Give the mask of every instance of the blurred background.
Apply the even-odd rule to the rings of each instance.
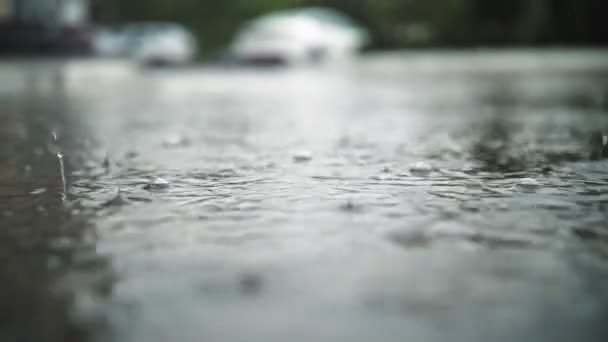
[[[337,10],[351,17],[369,31],[371,42],[366,46],[371,49],[389,49],[419,47],[537,46],[606,46],[608,33],[603,21],[606,5],[604,1],[594,0],[569,1],[565,0],[518,0],[496,3],[479,0],[422,1],[410,0],[399,1],[383,0],[276,0],[228,1],[182,0],[178,1],[158,0],[145,1],[91,0],[1,0],[0,5],[0,50],[6,53],[79,52],[94,50],[95,40],[104,40],[103,33],[120,31],[126,25],[137,22],[176,22],[192,34],[201,51],[200,57],[208,57],[224,50],[245,22],[269,12],[303,7],[320,6]]]
[[[155,0],[146,2],[145,6],[137,2],[105,1],[92,4],[93,21],[114,24],[137,20],[175,20],[185,25],[196,34],[200,43],[211,51],[223,47],[243,22],[266,12],[305,6],[323,6],[336,9],[350,16],[369,29],[373,38],[372,48],[400,48],[416,46],[428,46],[471,47],[489,45],[495,46],[566,45],[606,45],[607,34],[602,15],[606,9],[606,4],[599,0],[568,1],[564,0],[519,0],[497,3],[478,0],[421,1],[411,0],[398,1],[384,0],[375,1],[359,0],[277,0],[231,1],[219,2],[194,0],[170,1]]]
[[[599,0],[0,0],[0,342],[188,342],[211,341],[250,342],[535,341],[539,342],[606,341],[608,309],[608,53],[607,1]]]

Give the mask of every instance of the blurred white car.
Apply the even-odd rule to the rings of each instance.
[[[196,54],[196,42],[192,34],[179,24],[171,23],[138,23],[127,25],[123,30],[125,51],[127,55],[144,64],[163,65],[174,65],[185,64],[192,61]]]
[[[93,36],[93,48],[96,55],[103,57],[120,57],[126,55],[125,46],[125,36],[118,30],[105,27],[100,27],[95,30]]]
[[[231,54],[238,62],[258,64],[299,64],[314,63],[352,56],[368,43],[369,36],[366,30],[356,24],[346,16],[333,10],[322,8],[305,8],[278,12],[260,17],[245,25],[236,37],[231,47]]]

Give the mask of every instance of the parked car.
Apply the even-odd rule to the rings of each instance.
[[[353,56],[370,40],[367,31],[339,12],[330,9],[320,8],[306,8],[304,9],[283,11],[263,16],[248,23],[240,30],[232,44],[231,51],[233,58],[242,63],[265,64],[292,64],[315,63]]]
[[[84,0],[58,1],[12,1],[0,0],[0,49],[0,53],[14,54],[49,55],[80,55],[92,52],[92,33],[88,23],[88,1]]]
[[[173,23],[138,23],[128,25],[124,31],[128,55],[145,64],[162,65],[176,65],[185,64],[192,61],[196,53],[196,42],[192,34],[179,24]]]
[[[83,25],[61,26],[51,26],[36,22],[9,22],[5,23],[0,23],[0,53],[27,54],[45,54],[78,55],[87,54],[92,51],[92,33],[89,27]]]
[[[93,49],[93,33],[90,27],[82,25],[71,25],[62,27],[59,30],[56,39],[56,47],[58,51],[70,54],[90,54]]]
[[[99,27],[94,31],[93,46],[95,54],[102,57],[125,57],[127,54],[125,37],[121,31],[122,30],[115,29],[108,27]]]

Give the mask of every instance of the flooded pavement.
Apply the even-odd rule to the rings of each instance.
[[[347,65],[314,69],[224,69],[209,67],[184,70],[140,70],[94,73],[94,63],[85,68],[34,62],[56,86],[42,85],[36,77],[24,80],[13,70],[14,87],[0,87],[0,155],[4,166],[0,174],[0,341],[431,341],[604,341],[608,314],[608,160],[590,161],[588,141],[595,129],[608,128],[608,54],[604,51],[500,52],[380,54],[367,56]]]

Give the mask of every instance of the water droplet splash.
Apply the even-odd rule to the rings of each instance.
[[[157,177],[154,179],[145,186],[144,189],[149,190],[154,190],[165,189],[169,187],[170,185],[169,181],[165,180],[166,179],[159,177]]]
[[[57,155],[59,162],[60,171],[62,184],[62,200],[66,202],[67,196],[67,186],[65,172],[64,157],[62,153],[58,151]]]
[[[62,189],[61,198],[64,203],[67,199],[67,185],[65,171],[64,156],[62,152],[60,150],[58,145],[57,144],[58,140],[58,136],[56,132],[54,131],[51,132],[53,140],[52,144],[55,149],[57,150],[56,155],[58,159],[59,163],[59,167],[62,185]]]

